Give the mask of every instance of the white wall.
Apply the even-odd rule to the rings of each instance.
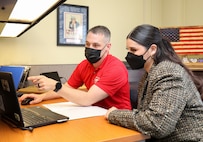
[[[177,26],[194,26],[203,25],[202,11],[203,7],[203,1],[201,0],[163,0],[162,17],[162,26],[168,27]]]
[[[0,38],[0,64],[76,64],[84,59],[84,47],[58,46],[56,44],[56,10],[49,15],[35,26],[21,36],[17,38]],[[126,55],[125,44],[125,38],[132,28],[139,24],[146,23],[154,23],[160,26],[160,20],[152,22],[151,14],[158,19],[160,19],[159,16],[153,15],[154,11],[151,5],[151,0],[67,0],[66,4],[84,5],[89,7],[89,27],[95,26],[100,24],[109,27],[112,33],[112,45],[111,54],[112,54],[123,60]],[[152,0],[156,3],[161,0]],[[147,6],[149,8],[144,8]],[[155,11],[156,14],[156,8]]]
[[[89,28],[90,28],[96,25],[103,25],[108,26],[112,33],[112,46],[111,53],[119,58],[119,59],[124,60],[127,51],[125,49],[125,40],[126,36],[133,28],[139,24],[147,23],[152,24],[159,27],[168,26],[193,25],[203,25],[203,18],[201,18],[201,10],[203,7],[203,0],[67,0],[66,4],[84,5],[89,7]],[[0,38],[0,65],[15,64],[76,64],[84,59],[84,47],[62,46],[56,46],[56,34],[57,30],[56,23],[56,10],[49,15],[35,26],[21,36],[17,38]]]

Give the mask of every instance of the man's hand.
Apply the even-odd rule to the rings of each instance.
[[[32,81],[33,84],[37,87],[38,87],[39,90],[44,91],[54,90],[55,88],[55,84],[56,86],[57,81],[42,75],[38,76],[31,76],[27,78],[29,79],[27,80]]]
[[[32,104],[36,104],[42,102],[44,97],[44,94],[35,94],[32,93],[28,94],[23,94],[19,99],[20,103],[21,102],[25,99],[28,98],[33,98],[33,100],[29,103]]]

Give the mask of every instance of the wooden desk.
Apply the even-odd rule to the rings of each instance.
[[[47,92],[45,91],[39,91],[37,87],[35,86],[27,86],[29,87],[21,88],[17,91],[19,92],[26,93],[36,93],[39,94]]]
[[[185,64],[190,70],[195,71],[203,71],[203,63],[185,63]]]
[[[59,124],[55,124],[36,128],[31,132],[27,130],[22,130],[17,128],[13,128],[1,121],[0,122],[0,142],[94,142],[103,141],[108,142],[106,141],[113,142],[127,142],[144,140],[150,138],[147,136],[143,135],[139,132],[128,129],[114,125],[110,124],[105,120],[104,116],[97,116],[99,117],[84,118],[86,119],[71,120],[67,122]],[[44,101],[43,104],[52,103],[54,103],[64,101],[64,99],[58,99],[54,100]]]

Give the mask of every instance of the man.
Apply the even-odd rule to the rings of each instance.
[[[77,22],[75,17],[73,16],[72,15],[71,20],[69,23],[69,29],[74,32],[79,26],[79,22]]]
[[[21,96],[20,101],[28,97],[35,99],[29,103],[31,104],[39,103],[44,100],[62,97],[74,103],[84,106],[96,105],[105,108],[109,108],[113,106],[122,109],[131,109],[130,100],[130,96],[128,78],[128,73],[126,68],[124,64],[120,60],[113,56],[108,53],[111,47],[110,38],[111,34],[108,28],[104,26],[97,26],[90,29],[87,34],[86,41],[85,50],[85,54],[86,60],[83,60],[76,68],[72,74],[67,82],[63,85],[56,81],[51,79],[44,76],[34,76],[27,78],[40,88],[38,90],[47,90],[48,92],[41,95],[31,94],[25,94]],[[77,89],[79,87],[84,84],[88,91],[84,91]]]

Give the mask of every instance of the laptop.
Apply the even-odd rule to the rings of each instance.
[[[18,91],[18,89],[20,89],[24,87],[25,87],[27,78],[30,70],[30,67],[28,66],[0,66],[0,72],[11,72],[12,74],[13,79],[15,88],[17,93],[17,96],[20,97],[23,93]]]
[[[16,97],[16,92],[12,75],[12,73],[8,72],[0,72],[0,115],[2,120],[4,120],[13,126],[20,128],[24,130],[32,130],[37,127],[53,124],[58,123],[65,122],[69,120],[69,117],[64,116],[56,113],[42,106],[35,106],[24,108],[20,108],[19,102],[17,96]]]
[[[31,86],[33,85],[26,87],[25,88],[21,88],[18,90],[18,94],[22,93],[20,94],[27,93],[34,93],[39,94],[47,92],[45,91],[37,90],[39,89],[35,86]],[[44,72],[39,74],[42,75],[43,75],[47,77],[55,80],[61,82],[59,75],[57,71],[54,71],[50,72]]]
[[[20,83],[23,76],[23,75],[25,68],[26,67],[20,66],[0,66],[0,72],[11,72],[12,74],[13,79],[14,83],[15,90],[18,90],[20,87]]]
[[[57,71],[52,71],[54,72],[44,72],[39,75],[43,75],[47,77],[55,80],[61,82],[60,78]]]

